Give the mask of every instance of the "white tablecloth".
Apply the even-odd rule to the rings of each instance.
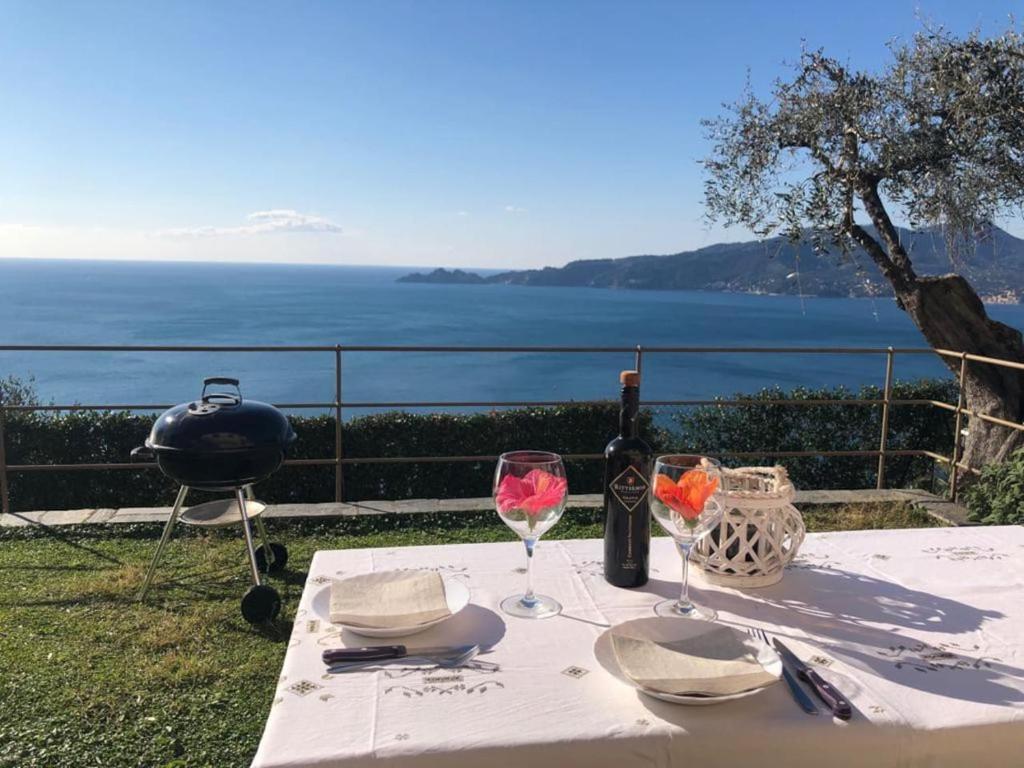
[[[594,640],[611,624],[650,614],[653,603],[678,593],[679,559],[669,539],[653,540],[651,582],[640,590],[619,590],[603,582],[599,540],[542,541],[535,552],[534,573],[537,591],[556,597],[565,606],[562,616],[535,622],[501,615],[499,600],[522,587],[525,554],[520,543],[484,544],[318,552],[313,559],[267,725],[254,765],[263,768],[287,766],[527,766],[735,766],[953,766],[1024,765],[1024,527],[1001,527],[811,534],[781,584],[747,592],[705,586],[694,568],[694,597],[717,609],[722,622],[763,627],[784,640],[851,698],[855,711],[851,722],[808,716],[797,708],[784,684],[743,700],[700,708],[672,705],[643,696],[610,675],[594,656]],[[395,669],[325,677],[320,655],[323,648],[384,642],[340,634],[325,619],[330,578],[403,567],[431,567],[464,580],[471,590],[473,604],[441,626],[409,639],[409,644],[498,643],[484,659],[501,664],[501,670],[402,671]]]

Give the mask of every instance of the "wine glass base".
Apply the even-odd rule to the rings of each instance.
[[[519,594],[508,597],[499,604],[503,612],[509,615],[522,618],[539,619],[552,617],[558,615],[563,608],[555,599],[542,595],[534,595],[529,603],[525,601],[525,595]]]
[[[659,616],[670,617],[680,617],[712,621],[717,619],[717,612],[712,609],[689,604],[688,608],[682,608],[677,600],[669,600],[660,602],[654,606],[654,613]]]

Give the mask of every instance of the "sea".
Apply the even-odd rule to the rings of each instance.
[[[338,345],[804,347],[925,347],[924,339],[891,299],[828,299],[699,292],[398,283],[410,269],[342,266],[0,259],[0,345]],[[252,353],[105,352],[101,353],[0,351],[0,375],[32,379],[41,401],[58,404],[172,404],[197,398],[205,376],[238,377],[245,397],[276,403],[325,403],[334,400],[334,352]],[[617,397],[619,371],[634,366],[632,353],[540,353],[346,352],[342,356],[342,395],[345,402],[366,404],[344,409],[346,418],[380,409],[372,403],[459,401],[586,400]],[[644,399],[707,399],[777,387],[883,384],[886,356],[739,353],[645,354],[642,391]],[[931,355],[896,355],[896,379],[946,375],[946,369]],[[1007,323],[1024,329],[1024,305],[994,305],[989,313]]]

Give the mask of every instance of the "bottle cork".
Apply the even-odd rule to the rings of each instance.
[[[633,370],[621,371],[620,380],[623,387],[639,387],[640,383],[640,372]]]

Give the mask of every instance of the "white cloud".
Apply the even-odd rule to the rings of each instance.
[[[415,247],[391,248],[362,235],[359,229],[346,228],[344,234],[318,234],[318,230],[298,232],[288,236],[204,236],[200,235],[156,236],[155,229],[4,222],[0,219],[0,258],[40,258],[162,261],[320,263],[411,264],[410,257],[419,257]],[[430,261],[425,255],[421,263],[440,264],[437,254],[432,254]]]
[[[527,212],[527,209],[513,205],[505,205],[504,210],[508,213],[519,214]]]
[[[250,213],[247,217],[247,224],[236,226],[203,226],[166,229],[155,232],[158,237],[179,238],[193,238],[227,236],[249,236],[283,232],[328,233],[339,234],[343,232],[342,227],[326,218],[289,209],[271,209]]]
[[[468,217],[469,213],[465,210],[461,210],[456,212],[456,216],[461,217]]]

